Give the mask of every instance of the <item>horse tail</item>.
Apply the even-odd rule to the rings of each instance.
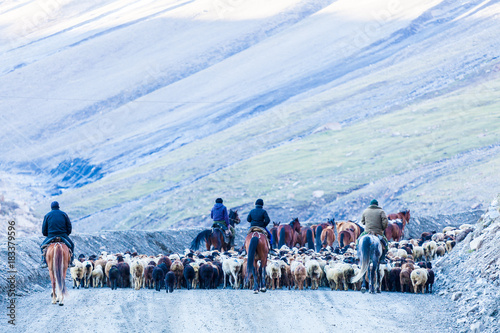
[[[320,252],[321,248],[322,248],[321,235],[323,229],[321,225],[317,225],[319,226],[316,229],[316,252]]]
[[[308,229],[306,232],[306,238],[308,246],[307,245],[308,249],[313,249],[314,251],[314,247],[313,234],[311,229]]]
[[[272,229],[272,235],[273,241],[271,245],[273,247],[275,247],[278,243],[278,237],[277,228],[273,228],[275,229]]]
[[[66,295],[67,292],[65,283],[64,268],[64,254],[63,249],[61,244],[57,243],[54,247],[53,267],[54,275],[56,282],[56,294],[58,291],[61,295]]]
[[[258,244],[259,242],[259,237],[252,237],[250,241],[249,247],[248,250],[247,272],[247,276],[246,281],[249,281],[250,275],[253,274],[255,280],[257,277],[256,278],[256,273],[254,270],[254,261]]]
[[[204,241],[206,242],[211,233],[211,230],[209,229],[205,230],[204,230],[197,235],[193,240],[191,243],[190,248],[190,249],[194,250],[198,250],[199,247],[201,242]]]
[[[370,247],[371,243],[370,241],[370,237],[364,236],[360,239],[359,245],[358,254],[361,265],[360,272],[355,276],[351,279],[351,283],[355,283],[365,276],[366,272],[368,271],[370,260]]]
[[[341,232],[339,238],[339,245],[340,247],[344,247],[344,237],[345,233],[343,232]]]
[[[284,226],[283,226],[280,231],[279,237],[279,241],[278,248],[281,248],[284,244],[285,246],[286,236],[286,231]]]

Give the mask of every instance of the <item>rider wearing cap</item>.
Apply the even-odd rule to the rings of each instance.
[[[365,231],[358,236],[358,240],[364,235],[370,233],[377,235],[381,242],[383,249],[382,257],[381,260],[384,260],[386,255],[388,251],[388,241],[383,231],[388,227],[388,220],[386,214],[382,208],[378,206],[378,201],[374,199],[370,202],[370,206],[362,213],[361,224],[365,225]]]
[[[270,222],[270,219],[266,210],[263,209],[263,207],[264,203],[262,199],[257,199],[255,203],[255,209],[251,210],[247,218],[247,221],[251,223],[250,224],[251,227],[255,226],[263,228],[267,232],[267,236],[271,242],[271,235],[269,231],[267,230],[267,226]]]
[[[72,254],[70,263],[70,267],[74,267],[73,261],[74,257],[74,244],[69,237],[71,233],[72,229],[72,225],[70,220],[67,214],[59,209],[59,203],[55,201],[51,203],[51,211],[45,215],[42,227],[42,233],[46,238],[41,245],[42,256],[41,265],[42,268],[46,268],[47,266],[46,260],[43,251],[43,246],[50,243],[54,238],[59,237],[68,245],[70,249]]]
[[[211,211],[211,218],[213,219],[213,223],[212,228],[217,227],[221,229],[226,233],[227,237],[231,237],[233,233],[231,229],[230,224],[229,217],[227,209],[223,204],[223,198],[217,198],[213,207]]]

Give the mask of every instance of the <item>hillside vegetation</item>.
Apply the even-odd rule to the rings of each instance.
[[[5,42],[0,48],[0,102],[2,106],[0,140],[0,166],[4,172],[28,178],[33,186],[25,186],[40,217],[56,199],[75,221],[79,231],[88,232],[100,229],[152,229],[208,223],[207,213],[216,197],[223,197],[228,206],[247,213],[258,196],[263,198],[273,220],[285,221],[296,215],[303,221],[355,218],[374,196],[388,212],[408,207],[416,217],[482,210],[500,185],[496,170],[500,167],[500,40],[500,3],[484,1],[346,1],[311,0],[297,1],[175,1],[151,2],[138,0],[87,2],[67,0],[45,9],[36,2],[27,0],[0,5],[0,30]]]

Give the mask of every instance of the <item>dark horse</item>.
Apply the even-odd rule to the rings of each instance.
[[[278,226],[279,243],[278,246],[280,249],[283,245],[287,245],[290,249],[298,242],[296,234],[300,236],[301,232],[301,226],[298,218],[294,218],[290,223],[286,225],[282,225]]]
[[[259,293],[259,287],[261,292],[266,292],[266,273],[267,259],[269,251],[267,235],[258,231],[252,231],[252,228],[251,231],[246,237],[244,246],[248,255],[247,267],[246,284],[248,284],[250,280],[250,276],[253,276],[254,285],[253,289],[255,293]],[[258,263],[259,259],[262,262],[259,269]]]
[[[358,250],[358,255],[361,265],[360,272],[352,278],[351,283],[355,283],[363,277],[363,283],[361,291],[364,293],[366,290],[366,281],[365,277],[366,273],[370,267],[370,263],[373,263],[369,276],[369,292],[372,293],[380,293],[380,275],[379,266],[382,253],[382,246],[379,239],[376,235],[366,234],[359,239]]]
[[[217,227],[205,230],[204,230],[197,235],[191,243],[190,249],[194,250],[198,250],[202,241],[205,241],[207,251],[212,249],[220,251],[226,251],[230,249],[230,245],[224,241],[224,231]],[[237,212],[230,209],[229,214],[229,218],[231,222],[233,221],[237,224],[240,220]]]
[[[321,235],[323,230],[324,229],[331,226],[335,226],[335,219],[333,218],[331,219],[327,219],[327,223],[322,223],[317,226],[315,231],[316,251],[316,252],[320,252],[322,245]]]

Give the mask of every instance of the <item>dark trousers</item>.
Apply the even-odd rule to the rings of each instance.
[[[65,244],[69,247],[73,254],[74,254],[74,244],[72,240],[66,235],[60,235],[56,236],[46,237],[46,239],[42,242],[41,247],[41,251],[43,256],[43,251],[42,246],[50,243],[54,238],[59,237],[62,239]]]

